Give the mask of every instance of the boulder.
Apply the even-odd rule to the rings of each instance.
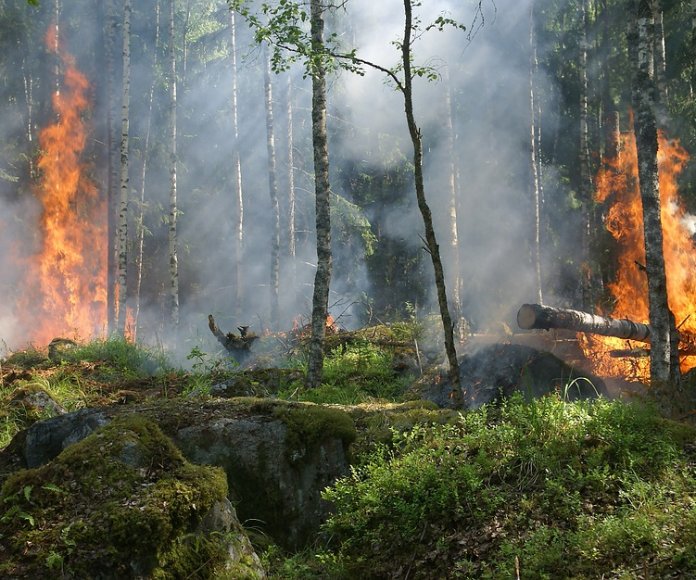
[[[44,578],[53,575],[77,578],[114,579],[165,577],[230,578],[266,578],[265,574],[227,498],[227,484],[224,472],[218,468],[192,465],[152,421],[132,415],[119,417],[82,440],[69,446],[54,459],[35,469],[20,470],[11,475],[1,488],[0,503],[7,508],[0,522],[0,576],[15,578]]]
[[[348,448],[355,437],[354,421],[343,411],[311,404],[259,399],[231,399],[227,400],[189,400],[163,401],[126,407],[116,406],[99,410],[85,409],[36,423],[18,435],[8,448],[0,452],[0,474],[26,467],[38,467],[46,464],[117,417],[138,416],[154,421],[192,463],[220,466],[227,475],[230,499],[236,503],[242,521],[249,521],[283,547],[297,549],[313,538],[328,514],[329,506],[320,496],[322,489],[349,471]],[[122,450],[124,460],[137,450],[125,446]]]

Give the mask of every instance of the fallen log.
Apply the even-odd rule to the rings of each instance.
[[[537,304],[523,304],[517,313],[517,321],[520,328],[525,329],[547,329],[557,328],[602,335],[648,343],[650,342],[651,329],[649,325],[632,321],[628,319],[614,319],[576,310],[547,307]]]

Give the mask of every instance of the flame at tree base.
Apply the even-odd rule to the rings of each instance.
[[[608,287],[614,301],[611,316],[645,323],[649,322],[648,288],[646,272],[642,206],[639,187],[636,141],[632,131],[621,135],[621,152],[616,158],[607,161],[597,177],[595,200],[607,204],[606,227],[616,243],[618,267],[615,279]],[[658,160],[662,223],[669,304],[679,329],[682,346],[692,350],[696,339],[696,286],[693,282],[693,274],[696,270],[696,250],[686,211],[678,196],[677,178],[690,157],[677,141],[668,139],[661,131],[658,136],[659,141]],[[648,382],[650,377],[649,356],[613,357],[612,352],[641,350],[645,345],[617,338],[581,334],[578,338],[585,355],[592,363],[594,372],[601,375]],[[680,356],[681,371],[685,372],[696,366],[696,357],[692,355]]]
[[[88,133],[85,117],[89,107],[88,94],[89,82],[75,66],[74,58],[60,49],[55,34],[55,27],[51,26],[46,38],[48,49],[56,52],[65,70],[61,90],[54,93],[51,101],[57,121],[44,128],[39,135],[40,155],[37,163],[41,176],[34,192],[41,205],[39,251],[25,259],[25,278],[22,296],[17,306],[18,317],[29,342],[44,344],[59,336],[90,338],[105,330],[107,313],[106,272],[107,266],[106,205],[95,185],[87,176],[81,158],[84,151]]]

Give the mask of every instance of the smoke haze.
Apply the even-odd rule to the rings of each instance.
[[[428,31],[414,46],[416,64],[432,65],[443,76],[439,83],[416,79],[416,116],[424,137],[426,192],[432,208],[449,281],[455,262],[448,241],[450,195],[446,92],[452,93],[454,110],[454,156],[458,170],[457,209],[463,286],[461,314],[481,329],[510,322],[520,303],[535,300],[531,257],[534,215],[530,188],[529,1],[512,0],[483,1],[480,14],[476,2],[428,1],[417,11],[423,25],[444,14],[467,26],[468,31]],[[258,333],[269,326],[271,212],[268,185],[263,75],[260,51],[253,47],[248,27],[238,17],[239,127],[243,179],[245,240],[241,281],[233,280],[233,262],[235,241],[231,103],[232,75],[228,50],[230,39],[224,1],[194,3],[190,16],[187,61],[178,53],[179,95],[179,251],[183,353],[198,344],[214,352],[218,347],[207,329],[207,313],[213,313],[224,332],[248,323]],[[145,194],[146,237],[141,314],[137,336],[147,342],[167,342],[166,332],[168,187],[166,87],[159,76],[155,91],[150,152],[143,153],[154,58],[154,3],[138,1],[133,18],[130,176],[132,221],[139,211],[140,169],[144,154],[148,160]],[[330,152],[334,193],[357,205],[361,195],[346,176],[351,170],[393,171],[412,158],[401,96],[381,73],[367,69],[363,77],[343,71],[330,79]],[[310,101],[311,86],[298,65],[273,80],[281,218],[284,231],[288,220],[287,169],[286,74],[293,74],[294,138],[298,244],[296,261],[291,265],[285,254],[288,241],[282,234],[281,328],[288,329],[295,318],[309,320],[315,263]],[[0,169],[18,180],[0,180],[2,227],[0,337],[11,350],[21,347],[32,335],[14,315],[22,268],[15,249],[32,247],[39,240],[37,212],[25,168],[7,167],[5,154],[0,159]],[[69,49],[91,82],[94,99],[90,167],[102,190],[106,189],[105,118],[106,77],[98,11],[84,11],[88,1],[64,4],[62,31]],[[389,68],[398,64],[399,53],[392,43],[403,35],[403,4],[398,0],[351,0],[347,9],[328,21],[346,47],[356,47],[360,57]],[[434,311],[435,297],[430,264],[421,247],[422,222],[416,206],[412,183],[406,182],[400,203],[386,205],[374,200],[362,208],[378,242],[394,240],[419,256],[422,279],[396,281],[408,296],[410,284],[431,288],[419,306],[420,312]],[[362,256],[360,235],[344,236],[334,232],[334,272],[330,302],[333,314],[349,327],[365,323],[367,297],[390,290],[378,286]],[[2,121],[3,142],[22,146],[25,110],[16,85],[4,89],[3,102],[15,104]],[[45,100],[51,82],[45,54],[37,44],[25,67],[43,81],[34,93]],[[38,124],[50,117],[43,100],[33,113]],[[236,318],[235,287],[242,284],[242,318]],[[535,79],[542,94],[554,94],[540,71]],[[45,6],[34,24],[37,30],[50,22]],[[220,23],[218,31],[204,30],[203,15]],[[545,192],[548,199],[566,193],[552,189],[553,179]],[[167,66],[160,51],[157,66],[160,70]],[[159,42],[166,48],[167,34],[164,28]],[[22,63],[22,44],[13,60]],[[419,292],[414,288],[412,302],[419,302]],[[341,228],[340,217],[334,219],[334,228]]]

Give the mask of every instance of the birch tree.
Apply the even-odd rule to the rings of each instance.
[[[119,164],[115,158],[119,149],[116,126],[116,100],[114,96],[117,92],[115,73],[116,29],[117,25],[114,7],[114,0],[106,0],[105,41],[107,87],[106,91],[107,157],[107,206],[108,210],[107,225],[108,250],[107,261],[107,324],[109,333],[117,329],[117,304],[116,299],[118,239],[117,237],[116,212],[118,173]]]
[[[287,254],[289,258],[291,271],[290,274],[290,285],[293,289],[296,284],[296,196],[295,173],[294,148],[294,122],[293,99],[293,90],[292,75],[288,73],[287,78],[286,94],[287,140],[287,167],[288,181],[287,200],[288,210],[287,233]]]
[[[118,219],[118,295],[117,318],[117,330],[125,337],[126,329],[127,272],[128,258],[128,216],[129,186],[129,118],[130,96],[130,31],[131,9],[130,0],[124,0],[123,11],[122,91],[121,132],[120,147],[120,189]]]
[[[666,49],[664,23],[664,13],[661,0],[652,0],[652,4],[653,16],[655,25],[653,43],[654,62],[655,72],[655,79],[660,101],[662,106],[666,106],[668,97],[666,64]]]
[[[280,212],[279,207],[274,118],[273,105],[273,88],[271,78],[271,68],[270,55],[265,47],[264,52],[264,85],[266,120],[266,134],[269,194],[271,205],[271,217],[272,223],[271,232],[270,289],[270,320],[271,328],[277,329],[279,321],[279,281],[280,259]]]
[[[231,58],[232,78],[232,92],[231,99],[233,130],[232,153],[235,215],[234,213],[234,237],[235,241],[233,267],[235,316],[237,320],[241,319],[243,294],[242,289],[242,267],[244,236],[244,201],[242,183],[242,173],[239,136],[238,105],[238,77],[237,54],[237,30],[236,15],[234,10],[230,10]]]
[[[658,148],[656,117],[655,111],[657,94],[652,67],[651,51],[654,46],[654,26],[652,8],[649,0],[633,0],[632,29],[629,34],[634,70],[632,89],[632,100],[635,113],[634,127],[638,156],[638,173],[643,214],[650,324],[653,330],[650,354],[651,379],[653,383],[672,383],[679,381],[679,368],[676,347],[676,331],[673,317],[669,309],[666,281],[657,158]]]
[[[169,93],[170,98],[169,107],[169,127],[170,131],[169,140],[170,184],[168,230],[169,267],[169,307],[170,323],[175,330],[179,323],[179,292],[177,222],[178,215],[177,194],[177,89],[175,39],[175,0],[169,0]]]
[[[530,159],[531,183],[534,217],[534,223],[533,262],[535,274],[536,298],[539,304],[543,304],[543,296],[541,262],[541,225],[542,203],[539,169],[537,159],[540,152],[538,146],[539,141],[537,137],[540,130],[537,121],[537,105],[536,84],[535,80],[538,67],[535,14],[535,3],[533,0],[530,9],[529,39],[530,45],[529,88],[530,104]]]
[[[588,65],[587,61],[589,48],[588,38],[589,18],[589,0],[582,0],[580,7],[581,15],[580,49],[579,54],[579,83],[580,87],[579,106],[580,121],[579,140],[579,195],[584,207],[582,230],[582,258],[584,265],[582,274],[583,286],[583,305],[586,310],[591,310],[594,306],[594,294],[590,247],[593,231],[593,191],[590,161],[589,115],[588,96]]]
[[[323,374],[324,344],[328,311],[328,301],[332,270],[329,161],[327,126],[327,94],[326,83],[327,67],[333,64],[335,59],[325,43],[324,32],[324,12],[326,8],[321,0],[311,0],[309,16],[300,4],[293,2],[285,2],[273,8],[264,2],[261,8],[261,15],[254,13],[243,0],[229,0],[230,7],[240,13],[254,30],[256,42],[268,42],[272,48],[271,62],[274,72],[286,70],[293,61],[302,60],[307,74],[312,80],[312,136],[314,165],[316,240],[317,261],[312,301],[311,332],[306,383],[310,389],[320,386]],[[303,26],[308,19],[310,23],[309,36]],[[269,20],[263,21],[262,16]]]
[[[160,43],[161,2],[157,0],[155,6],[155,34],[152,78],[148,95],[148,108],[145,135],[141,153],[138,215],[136,221],[136,241],[135,274],[133,330],[133,338],[136,339],[140,310],[143,273],[144,249],[145,230],[144,219],[146,203],[146,179],[147,175],[153,112],[154,96],[157,79],[158,60]]]

